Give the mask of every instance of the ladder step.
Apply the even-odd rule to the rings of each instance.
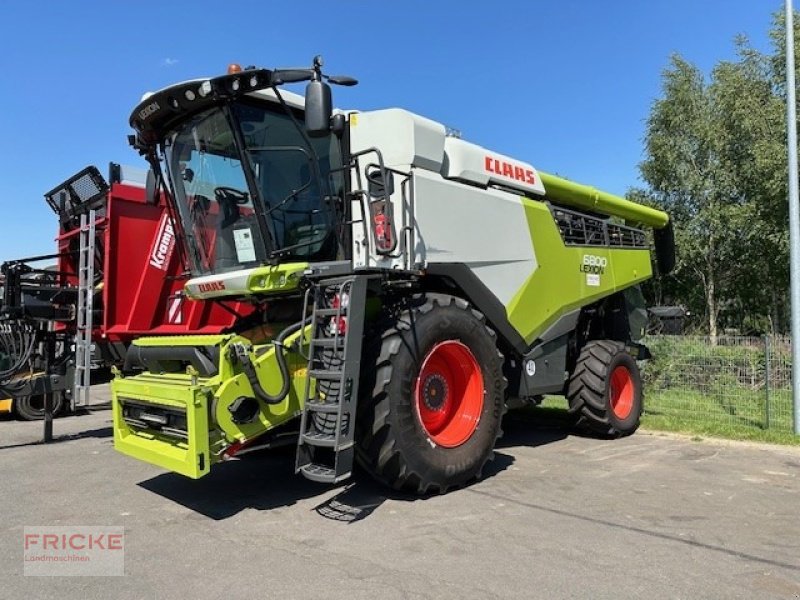
[[[340,370],[310,370],[309,375],[313,378],[317,379],[326,380],[338,381],[342,378],[343,372]]]
[[[306,390],[296,457],[296,471],[310,480],[332,484],[345,480],[351,475],[355,452],[354,429],[358,376],[357,361],[345,361],[345,354],[360,355],[362,339],[362,323],[357,312],[350,314],[350,307],[361,311],[366,301],[367,283],[370,278],[360,277],[353,274],[339,275],[333,272],[326,278],[312,278],[312,287],[306,295],[306,307],[311,307],[313,317],[311,343],[312,350],[309,354]],[[329,322],[340,317],[347,318],[349,327],[339,335],[330,332]],[[346,293],[350,300],[343,307],[332,297],[341,300]],[[312,386],[318,391],[311,396]]]
[[[320,401],[318,398],[313,400],[309,400],[306,404],[307,409],[314,412],[328,414],[338,414],[340,405],[338,402],[330,402]]]
[[[311,398],[306,404],[306,408],[311,411],[331,415],[338,414],[340,405],[338,402],[327,402],[318,398]]]
[[[317,308],[314,312],[317,317],[343,316],[347,316],[347,310],[344,308]]]
[[[306,465],[301,466],[299,470],[303,476],[310,480],[321,483],[337,483],[346,479],[351,475],[350,471],[337,476],[335,469],[322,465],[311,463]]]
[[[309,445],[314,446],[330,448],[335,448],[339,451],[353,446],[353,442],[345,442],[336,447],[336,438],[335,434],[330,434],[310,432],[306,432],[301,435],[303,441]]]
[[[311,341],[316,347],[343,347],[345,340],[343,336],[337,338],[333,337],[316,338],[312,338]]]

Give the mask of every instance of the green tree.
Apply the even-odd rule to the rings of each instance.
[[[640,166],[642,175],[656,199],[670,214],[678,232],[680,261],[676,270],[676,278],[695,277],[703,284],[709,333],[714,340],[718,334],[717,324],[725,287],[732,278],[731,250],[736,246],[730,221],[737,214],[728,209],[727,176],[719,155],[719,133],[714,126],[714,100],[710,88],[697,68],[676,54],[663,75],[664,97],[655,102],[648,120],[645,139],[646,157]]]
[[[719,63],[713,72],[711,89],[715,107],[715,120],[719,138],[719,155],[725,171],[731,179],[727,186],[747,217],[739,251],[739,265],[735,275],[734,295],[729,301],[736,303],[749,318],[752,326],[760,322],[768,325],[755,328],[783,331],[785,324],[785,291],[788,286],[788,241],[786,187],[785,105],[775,81],[773,60],[749,47],[745,39],[739,37],[737,44],[739,61]]]
[[[663,96],[653,104],[645,135],[645,158],[639,168],[648,187],[633,194],[650,199],[670,212],[676,231],[678,261],[674,276],[652,287],[656,293],[665,293],[703,315],[709,335],[716,340],[721,322],[750,330],[784,330],[786,321],[786,290],[788,285],[785,122],[779,37],[774,32],[783,25],[777,16],[773,32],[776,49],[772,56],[759,53],[742,37],[736,39],[737,60],[718,63],[708,78],[677,54],[663,74]]]

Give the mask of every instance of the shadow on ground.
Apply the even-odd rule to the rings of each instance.
[[[240,459],[227,461],[214,466],[209,474],[198,480],[194,480],[172,473],[165,473],[139,483],[141,487],[208,517],[217,520],[227,519],[245,509],[269,510],[294,504],[300,500],[316,496],[331,489],[324,485],[315,483],[294,475],[294,448],[282,448],[269,451],[253,452]]]
[[[503,421],[503,436],[496,444],[497,449],[517,447],[535,447],[552,443],[565,439],[571,435],[581,435],[572,428],[572,421],[565,409],[535,407],[514,410],[507,413]]]
[[[32,446],[42,446],[55,444],[83,439],[92,438],[100,439],[113,437],[113,431],[111,425],[102,427],[71,434],[67,434],[59,435],[54,433],[52,442],[46,443],[43,440],[43,431],[41,436],[38,440],[4,445],[0,445],[0,451],[8,449]]]
[[[294,473],[294,448],[290,447],[252,453],[240,459],[219,464],[206,476],[198,480],[192,480],[173,473],[165,473],[139,483],[141,487],[214,520],[224,520],[246,509],[267,510],[293,505],[302,500],[325,496],[333,489],[339,489],[334,496],[323,499],[313,510],[320,516],[330,520],[351,523],[367,518],[388,499],[404,501],[425,501],[427,497],[420,497],[393,491],[376,482],[359,468],[349,481],[337,488],[309,481]],[[507,469],[515,460],[502,449],[523,446],[534,447],[563,440],[571,433],[560,411],[549,409],[510,412],[504,420],[505,435],[498,443],[494,459],[484,468],[483,479],[491,478]]]
[[[362,520],[369,516],[384,502],[388,499],[410,502],[424,501],[434,496],[417,496],[391,490],[373,480],[360,469],[355,475],[353,481],[334,496],[326,500],[314,508],[315,512],[326,519],[350,523]],[[495,452],[495,459],[488,463],[484,469],[482,480],[488,479],[505,470],[513,464],[514,458],[507,454],[500,452]]]

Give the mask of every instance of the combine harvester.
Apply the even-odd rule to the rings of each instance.
[[[231,311],[247,314],[250,305],[216,306],[210,302],[187,300],[183,294],[184,271],[164,202],[146,202],[146,171],[111,163],[109,184],[94,166],[87,167],[44,195],[58,218],[57,253],[5,262],[0,268],[4,281],[0,320],[0,412],[12,411],[20,418],[31,420],[43,418],[45,395],[51,395],[53,413],[88,404],[90,369],[123,364],[128,345],[138,336],[219,333],[232,325],[237,318]],[[47,268],[36,267],[44,262],[52,265]]]
[[[317,482],[337,483],[350,476],[356,459],[372,476],[392,487],[416,493],[440,493],[479,478],[501,432],[501,418],[507,407],[539,401],[544,394],[565,395],[572,413],[587,426],[606,436],[628,435],[636,430],[642,408],[642,386],[636,361],[650,356],[639,341],[647,319],[638,284],[652,276],[651,246],[644,228],[654,228],[655,252],[661,273],[671,270],[674,252],[668,214],[537,171],[532,165],[447,135],[443,125],[398,108],[363,112],[332,110],[330,84],[353,85],[352,78],[324,76],[317,58],[311,68],[272,70],[231,66],[227,75],[182,83],[145,96],[131,116],[131,143],[149,161],[151,188],[163,190],[175,219],[175,234],[192,270],[184,292],[193,299],[249,302],[254,312],[227,334],[137,339],[113,385],[114,443],[118,451],[195,479],[206,475],[213,465],[296,424],[296,471]],[[308,81],[305,98],[279,89],[285,83]]]

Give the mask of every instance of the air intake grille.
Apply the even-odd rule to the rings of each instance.
[[[557,207],[551,207],[551,211],[558,226],[564,243],[568,246],[605,246],[617,248],[649,248],[645,233],[641,230],[613,223],[599,217]]]

